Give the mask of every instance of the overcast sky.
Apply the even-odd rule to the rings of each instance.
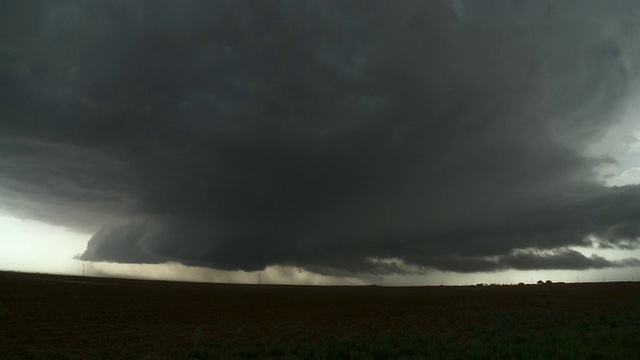
[[[80,238],[73,241],[77,259],[92,264],[169,264],[173,267],[207,269],[228,274],[294,270],[321,279],[415,278],[432,274],[470,276],[510,272],[542,273],[559,270],[574,271],[613,270],[637,274],[640,266],[640,54],[640,3],[634,0],[592,1],[124,1],[4,1],[0,7],[6,29],[3,33],[0,138],[0,212],[8,229],[13,218],[30,220],[0,238],[6,262],[23,243],[24,231],[49,224]],[[45,228],[32,248],[50,249],[52,241]],[[33,249],[35,259],[54,255]]]

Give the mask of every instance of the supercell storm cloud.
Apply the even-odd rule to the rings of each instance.
[[[640,185],[607,186],[602,169],[617,163],[615,155],[589,152],[620,120],[620,109],[637,97],[640,57],[640,4],[636,1],[547,1],[78,1],[14,1],[3,4],[6,21],[0,149],[0,204],[3,212],[94,233],[81,260],[132,263],[176,262],[219,269],[259,270],[274,264],[295,266],[326,274],[410,272],[434,269],[458,272],[546,269],[581,269],[638,266],[638,259],[610,260],[600,256],[585,256],[571,247],[638,248],[640,244]]]

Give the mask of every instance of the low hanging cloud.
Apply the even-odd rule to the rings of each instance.
[[[559,249],[548,251],[543,251],[532,249],[527,250],[517,250],[510,254],[494,257],[484,258],[474,257],[468,258],[457,256],[446,256],[436,261],[440,270],[464,273],[481,272],[489,272],[513,269],[526,271],[537,270],[561,270],[565,269],[582,270],[612,268],[620,268],[634,266],[640,266],[640,260],[633,258],[628,258],[621,260],[612,261],[598,255],[594,254],[590,256],[586,256],[576,250],[568,249]]]
[[[564,269],[568,268],[577,270],[594,269],[610,268],[632,266],[640,266],[640,260],[632,258],[628,258],[620,261],[611,261],[594,254],[588,257],[575,250],[562,250],[548,254],[536,252],[519,252],[500,258],[500,263],[506,267],[520,270],[553,269]]]
[[[637,96],[640,61],[640,5],[635,1],[588,1],[485,2],[443,1],[353,1],[167,2],[161,1],[7,2],[8,26],[0,132],[0,207],[4,212],[94,233],[80,260],[128,263],[178,263],[228,270],[260,270],[273,265],[293,266],[324,274],[387,273],[435,269],[458,272],[549,269],[584,269],[637,266],[638,259],[615,261],[570,250],[574,245],[635,250],[640,244],[640,184],[607,188],[598,170],[617,161],[609,154],[590,155],[589,148],[620,122],[620,108]]]

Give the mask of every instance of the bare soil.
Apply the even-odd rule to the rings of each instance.
[[[407,334],[440,334],[480,320],[479,314],[514,313],[522,317],[574,313],[600,313],[604,315],[616,311],[615,304],[640,303],[640,283],[596,283],[470,287],[334,287],[214,284],[80,277],[0,272],[0,354],[21,356],[48,351],[71,351],[77,354],[93,354],[120,348],[135,354],[166,354],[174,349],[193,347],[196,336],[205,337],[207,341],[224,343],[226,347],[267,345],[273,342],[319,342],[345,336],[369,336]]]

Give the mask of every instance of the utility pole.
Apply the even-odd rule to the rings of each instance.
[[[82,264],[82,277],[86,276],[85,275],[85,264]]]
[[[261,273],[258,273],[258,285],[261,285]]]

